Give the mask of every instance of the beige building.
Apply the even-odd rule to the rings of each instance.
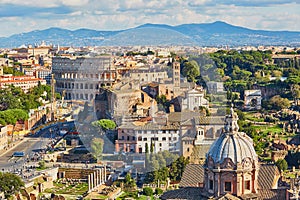
[[[209,101],[203,97],[205,97],[205,94],[203,88],[197,87],[199,88],[194,87],[196,88],[186,90],[186,91],[182,93],[183,94],[179,96],[172,100],[173,105],[174,103],[175,111],[177,111],[177,112],[186,110],[195,111],[199,111],[201,107],[205,107],[208,108],[209,106]]]
[[[115,142],[115,151],[118,152],[123,151],[121,152],[141,153],[145,153],[147,147],[149,152],[152,144],[153,146],[153,152],[157,153],[165,150],[170,152],[179,154],[180,150],[180,131],[178,125],[161,125],[151,122],[143,125],[137,125],[133,123],[128,123],[121,125],[118,129],[118,138]]]
[[[6,126],[2,126],[0,123],[0,150],[1,150],[7,147],[8,143],[7,132],[7,128]]]
[[[35,76],[13,76],[10,74],[6,75],[4,75],[0,76],[0,88],[5,88],[9,85],[13,85],[16,87],[20,87],[26,94],[29,90],[29,89],[34,87],[38,85],[39,83],[43,85],[46,85],[46,80],[34,77]]]
[[[193,163],[204,163],[206,156],[206,154],[212,144],[220,135],[224,127],[224,117],[220,116],[200,116],[198,115],[183,123],[182,122],[181,129],[182,137],[181,154],[185,157],[189,159]]]

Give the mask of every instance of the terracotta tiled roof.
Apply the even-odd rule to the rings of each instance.
[[[217,198],[216,200],[239,200],[241,199],[231,194],[228,193],[224,195]]]
[[[198,187],[186,187],[176,190],[172,190],[164,193],[161,197],[162,200],[197,200],[208,199],[206,198],[201,196],[201,189]]]
[[[199,112],[187,111],[183,111],[181,112],[174,112],[170,113],[168,117],[168,121],[172,123],[173,122],[183,122],[187,120],[192,119],[192,118],[200,115],[200,113]]]
[[[201,144],[203,145],[198,145],[194,146],[193,151],[191,155],[191,160],[195,161],[199,161],[201,159],[205,159],[206,157],[206,152],[207,154],[210,148],[211,144]],[[214,141],[210,142],[213,143],[213,142]]]
[[[204,183],[204,170],[203,165],[199,164],[188,164],[185,169],[183,173],[182,179],[179,185],[181,187],[199,187],[199,185]]]
[[[223,125],[225,122],[225,118],[221,116],[210,116],[208,117],[202,116],[198,117],[193,118],[195,119],[195,124],[202,125]]]
[[[258,200],[285,200],[287,195],[286,196],[287,192],[286,194],[286,189],[276,189],[272,190],[264,189],[263,190],[259,190],[259,195]]]
[[[278,178],[279,180],[280,173],[278,169],[275,165],[261,165],[258,174],[258,185],[259,189],[263,189],[261,190],[268,189],[274,189],[273,186],[274,184],[277,184]],[[275,185],[276,186],[278,185]]]
[[[246,200],[253,199],[257,199],[259,195],[260,194],[255,193],[257,194],[253,193],[249,193],[251,194],[244,194],[240,196],[240,199]]]

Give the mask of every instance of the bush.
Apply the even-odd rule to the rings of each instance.
[[[159,195],[163,194],[163,190],[159,188],[156,188],[155,190],[155,194]]]
[[[278,159],[275,164],[276,164],[276,165],[280,171],[282,170],[283,171],[287,170],[288,166],[287,161],[284,159]]]
[[[152,188],[148,187],[144,187],[146,188],[143,188],[143,194],[147,196],[152,196],[153,195],[153,191]]]

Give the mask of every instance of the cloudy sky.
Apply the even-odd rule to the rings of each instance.
[[[0,0],[0,37],[39,29],[40,30],[52,27],[59,27],[73,30],[81,28],[87,28],[99,30],[116,30],[130,28],[146,23],[163,23],[171,25],[175,25],[187,23],[207,23],[217,21],[224,21],[231,24],[255,29],[300,31],[300,0],[34,0]]]

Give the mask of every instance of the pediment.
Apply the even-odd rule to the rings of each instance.
[[[224,169],[234,169],[235,167],[235,166],[231,159],[229,158],[228,158],[224,159],[224,160],[221,164],[221,168]]]

